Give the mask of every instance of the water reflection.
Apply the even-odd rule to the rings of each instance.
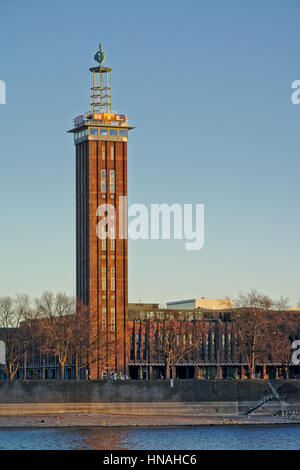
[[[107,450],[126,449],[130,448],[131,432],[136,430],[120,428],[95,428],[91,429],[86,429],[85,431],[86,433],[83,439],[85,445],[89,448],[95,450]]]
[[[163,449],[167,450],[174,449],[189,449],[194,450],[203,449],[300,449],[300,425],[290,425],[288,426],[207,426],[176,428],[98,428],[94,427],[88,428],[62,428],[40,429],[0,429],[0,449],[16,449],[20,450],[31,449],[39,450],[80,449],[110,450],[121,449],[145,449],[152,450]]]

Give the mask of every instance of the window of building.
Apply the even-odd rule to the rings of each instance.
[[[114,160],[114,146],[111,146],[111,160]]]
[[[136,334],[136,359],[139,360],[140,360],[140,338],[139,334]]]
[[[201,338],[200,349],[200,357],[203,361],[204,359],[204,340],[205,339]]]
[[[134,360],[134,349],[133,336],[134,335],[130,334],[130,360]]]
[[[111,290],[114,291],[115,289],[115,268],[111,268]]]
[[[110,193],[115,193],[115,170],[110,170]]]
[[[102,290],[105,291],[106,289],[106,268],[102,268]]]
[[[117,129],[110,129],[109,134],[113,136],[116,136],[117,134]]]
[[[143,336],[143,360],[146,360],[146,338],[144,333]]]
[[[104,128],[100,128],[100,135],[107,135],[108,134],[108,130]]]
[[[90,128],[90,134],[93,135],[98,134],[98,129],[96,128]]]
[[[119,136],[122,136],[127,137],[127,130],[124,129],[120,129],[119,132]]]
[[[231,354],[232,348],[231,334],[229,333],[227,337],[228,341],[228,350],[229,354]]]
[[[104,371],[102,373],[102,378],[103,380],[107,380],[107,373],[108,372]]]
[[[115,328],[115,308],[111,308],[111,330],[113,330],[114,332]]]
[[[101,191],[102,193],[106,193],[106,170],[101,170]]]
[[[102,160],[105,160],[105,145],[102,145]]]
[[[225,334],[222,334],[222,349],[224,352],[225,348]]]
[[[102,328],[106,328],[106,308],[102,308]]]
[[[215,358],[215,333],[212,333],[211,336],[211,359],[214,360]]]

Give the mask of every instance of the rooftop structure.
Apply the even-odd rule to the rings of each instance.
[[[166,303],[168,309],[202,309],[219,310],[223,310],[227,308],[233,308],[233,301],[230,299],[210,299],[203,297],[199,298],[189,299],[186,300],[172,301]]]

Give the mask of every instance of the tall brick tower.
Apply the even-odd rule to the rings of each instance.
[[[95,379],[107,378],[112,372],[128,374],[128,355],[127,334],[128,312],[127,241],[127,206],[126,202],[127,190],[127,146],[129,126],[127,116],[111,111],[111,68],[102,65],[105,57],[101,44],[94,58],[98,65],[90,68],[91,78],[90,111],[74,119],[74,127],[70,130],[74,135],[76,151],[76,288],[78,301],[88,306],[90,314],[91,334],[97,341],[97,347],[93,349],[90,368],[90,378]]]

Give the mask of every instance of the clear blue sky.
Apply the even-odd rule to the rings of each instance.
[[[131,241],[129,245],[129,301],[156,301],[161,302],[197,296],[217,297],[230,296],[256,288],[275,297],[288,296],[292,305],[300,299],[299,139],[300,107],[291,103],[291,82],[300,78],[299,55],[300,34],[299,23],[300,1],[259,0],[161,1],[41,1],[2,0],[0,7],[0,78],[7,84],[7,105],[0,105],[0,207],[1,221],[0,244],[0,295],[26,292],[34,296],[47,289],[75,292],[75,176],[73,139],[66,131],[72,126],[72,118],[89,109],[89,69],[100,41],[106,54],[106,63],[112,66],[112,104],[116,111],[129,114],[131,122],[137,128],[131,132],[129,146],[129,202],[158,203],[162,202],[205,203],[205,246],[200,252],[186,252],[182,241]]]

